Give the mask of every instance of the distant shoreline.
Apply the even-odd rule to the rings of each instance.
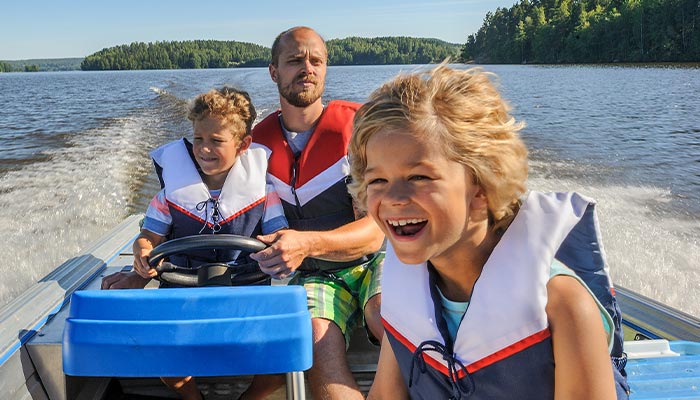
[[[80,70],[80,65],[84,59],[84,57],[77,57],[73,58],[57,58],[37,59],[15,60],[0,60],[0,72],[45,72],[68,71]]]
[[[16,60],[0,60],[0,63],[7,63],[11,65],[16,69],[12,71],[0,71],[1,72],[59,72],[82,71],[80,65],[85,58],[76,57],[74,58],[38,59]],[[700,68],[700,62],[621,62],[599,63],[524,63],[520,64],[512,63],[485,63],[481,64],[470,61],[463,64],[476,66],[481,65],[520,65],[553,66],[613,66],[626,67],[649,68],[687,68],[689,69]],[[24,66],[37,66],[39,71],[25,71]],[[260,68],[260,66],[235,66],[228,69],[253,68]],[[351,64],[354,65],[403,65],[401,64],[387,63],[385,64]],[[194,68],[169,68],[172,70],[185,70]],[[129,71],[146,70],[158,70],[156,69],[132,69]],[[347,66],[347,64],[333,65],[328,66]],[[213,68],[197,68],[196,69],[215,69]],[[107,71],[115,71],[113,70],[104,70]]]

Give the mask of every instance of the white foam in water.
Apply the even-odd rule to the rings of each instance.
[[[154,91],[152,92],[156,93],[160,95],[164,95],[169,93],[164,89],[157,87],[152,87],[154,86],[150,87],[149,86],[149,90]]]
[[[0,207],[4,208],[0,216],[0,224],[3,228],[3,239],[0,243],[0,253],[4,255],[0,268],[0,307],[68,259],[78,255],[84,248],[126,217],[127,206],[134,196],[134,189],[152,167],[146,153],[151,147],[147,116],[120,118],[102,128],[75,133],[71,137],[69,146],[51,152],[51,161],[28,164],[21,170],[9,172],[0,178]]]
[[[573,190],[597,200],[597,207],[603,237],[602,240],[614,283],[696,316],[700,316],[700,305],[695,297],[700,287],[700,271],[697,264],[700,245],[697,240],[697,233],[700,229],[700,221],[688,220],[680,216],[660,216],[653,206],[671,201],[669,190],[652,187],[632,186],[591,186],[568,180],[532,177],[528,183],[531,189],[546,191],[562,191]]]

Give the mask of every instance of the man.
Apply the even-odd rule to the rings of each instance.
[[[363,398],[348,366],[345,350],[352,331],[363,315],[369,332],[376,340],[381,340],[383,332],[379,315],[380,294],[379,279],[383,253],[378,253],[384,240],[382,232],[367,215],[358,215],[347,189],[349,170],[347,147],[352,129],[352,119],[359,104],[334,100],[324,107],[321,98],[324,88],[327,63],[327,49],[321,36],[309,27],[295,27],[281,33],[274,41],[269,74],[279,89],[281,110],[270,115],[253,129],[253,140],[272,150],[267,177],[274,185],[282,201],[291,229],[257,237],[271,247],[250,256],[259,263],[263,271],[280,280],[293,275],[291,283],[304,285],[307,290],[309,306],[312,318],[314,364],[307,374],[313,399],[359,399]]]

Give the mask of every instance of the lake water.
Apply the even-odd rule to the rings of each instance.
[[[697,295],[700,285],[700,68],[686,67],[582,66],[516,66],[482,66],[499,75],[501,89],[514,107],[515,116],[528,122],[523,135],[531,151],[531,188],[542,190],[576,190],[598,200],[605,248],[614,282],[700,317]],[[147,152],[160,144],[190,134],[190,125],[184,116],[187,100],[206,90],[228,84],[248,90],[261,117],[278,108],[277,91],[265,68],[251,69],[94,72],[0,73],[0,239],[0,307],[67,259],[80,253],[87,245],[131,213],[142,212],[158,187]],[[329,67],[325,100],[339,98],[362,102],[373,89],[402,70],[407,72],[420,66]]]

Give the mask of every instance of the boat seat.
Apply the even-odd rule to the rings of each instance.
[[[312,366],[312,341],[310,315],[307,308],[306,292],[302,286],[243,286],[144,290],[138,289],[77,291],[72,296],[69,313],[63,334],[63,371],[68,376],[111,377],[225,376],[287,373],[287,397],[297,399],[305,397],[303,372]]]

